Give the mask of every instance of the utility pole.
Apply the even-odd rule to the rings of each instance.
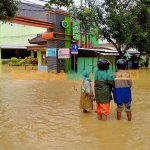
[[[88,39],[87,48],[90,48],[90,40],[91,36],[90,31],[90,27],[88,27],[88,32],[89,32],[87,37]],[[88,6],[89,8],[89,5]]]
[[[87,32],[88,30],[86,25],[85,34],[85,47],[86,49],[88,45],[87,42],[88,44],[87,39]],[[86,7],[86,0],[85,1],[85,9]]]
[[[84,41],[85,45],[85,48],[88,48],[86,47],[90,48],[90,35],[87,34],[88,30],[88,28],[87,30],[88,26],[85,30],[84,36],[85,34],[85,43]],[[80,48],[82,48],[82,37],[83,35],[82,30],[82,26],[80,22]],[[80,0],[80,5],[82,9],[83,4],[83,0]],[[87,0],[84,1],[85,5],[85,9],[86,8]]]
[[[81,30],[82,32],[82,26],[80,21],[80,48],[82,48],[82,35]],[[82,9],[82,0],[80,0],[80,5]]]
[[[88,43],[87,48],[90,48],[90,38],[91,36],[89,32],[88,37]]]

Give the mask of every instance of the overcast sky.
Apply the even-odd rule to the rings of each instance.
[[[47,0],[20,0],[23,2],[30,3],[34,3],[44,5],[46,3],[43,1],[49,1]],[[74,0],[75,4],[78,5],[80,4],[80,0]]]

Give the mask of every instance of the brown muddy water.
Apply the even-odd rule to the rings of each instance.
[[[111,101],[111,111],[107,122],[98,121],[96,114],[92,111],[84,115],[79,108],[80,91],[81,81],[67,81],[63,80],[59,81],[43,80],[12,80],[12,70],[25,70],[25,67],[11,67],[3,64],[0,68],[0,150],[149,150],[150,148],[150,75],[150,68],[141,68],[139,79],[133,82],[132,92],[133,96],[132,109],[132,113],[133,117],[131,122],[128,122],[124,111],[122,114],[122,120],[117,122],[116,118],[115,105],[113,101]],[[32,67],[26,67],[27,71]],[[94,110],[95,108],[95,101],[94,103]]]

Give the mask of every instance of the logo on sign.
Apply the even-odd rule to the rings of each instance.
[[[67,28],[68,26],[68,22],[65,20],[64,19],[61,23],[61,24],[63,28]]]
[[[72,44],[71,47],[71,53],[74,54],[78,54],[78,45],[76,44]]]
[[[61,59],[65,59],[70,58],[70,49],[68,48],[62,48],[58,49],[58,58]]]

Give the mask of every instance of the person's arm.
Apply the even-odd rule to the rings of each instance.
[[[132,86],[132,80],[128,80],[128,84],[131,88]]]
[[[108,84],[110,84],[110,86],[114,87],[115,83],[114,82],[114,75],[108,75]]]
[[[86,93],[89,95],[93,95],[93,93],[91,83],[90,81],[86,80],[85,83]]]
[[[129,77],[128,84],[131,89],[132,86],[132,81],[129,73]]]

